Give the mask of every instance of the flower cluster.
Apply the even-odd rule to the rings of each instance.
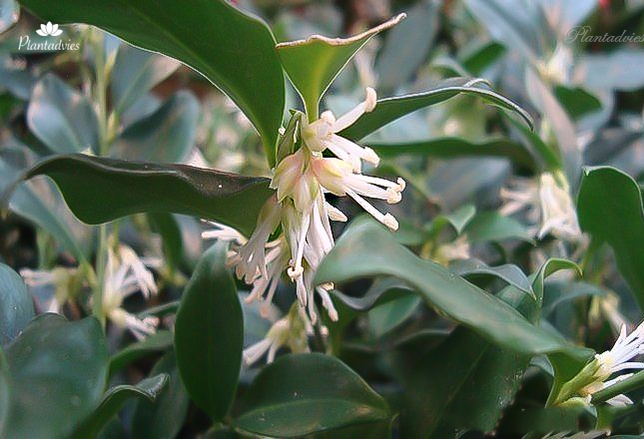
[[[229,260],[238,277],[253,286],[247,301],[262,300],[269,304],[274,296],[281,277],[284,271],[295,285],[298,302],[313,325],[318,319],[315,302],[316,292],[331,319],[336,321],[338,317],[329,293],[333,284],[313,286],[313,276],[322,259],[335,246],[330,221],[347,221],[346,215],[326,201],[325,195],[348,196],[375,218],[392,230],[397,230],[399,222],[389,213],[383,213],[366,199],[371,198],[393,204],[401,200],[405,182],[400,178],[395,182],[362,174],[363,162],[378,165],[380,157],[371,149],[359,145],[337,134],[354,123],[365,113],[373,111],[376,104],[376,91],[367,87],[365,101],[338,119],[330,110],[322,113],[319,119],[312,121],[302,119],[296,134],[302,147],[279,162],[274,170],[271,186],[277,192],[264,205],[259,216],[256,229],[248,239],[228,227],[217,224],[217,229],[203,233],[203,237],[225,239],[233,243]],[[274,240],[270,238],[281,225],[281,233]],[[323,156],[324,151],[332,153],[335,157]]]
[[[501,214],[508,215],[527,209],[528,217],[533,223],[541,223],[536,234],[539,240],[550,233],[558,238],[574,242],[582,240],[582,233],[579,226],[575,208],[568,185],[565,181],[565,177],[546,172],[541,175],[538,181],[523,179],[517,179],[512,182],[512,189],[502,189],[501,195],[506,201],[501,210]]]

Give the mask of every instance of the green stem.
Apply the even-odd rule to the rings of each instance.
[[[594,405],[605,402],[618,395],[627,393],[628,392],[644,386],[644,371],[641,371],[628,378],[595,393],[592,398],[592,404]]]

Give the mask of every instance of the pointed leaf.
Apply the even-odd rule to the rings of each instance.
[[[386,98],[378,101],[375,108],[372,112],[364,114],[358,121],[340,133],[340,135],[357,141],[398,119],[417,110],[443,102],[462,93],[480,97],[490,104],[515,113],[521,116],[531,128],[533,124],[532,119],[528,113],[513,102],[495,92],[483,87],[486,81],[482,79],[452,78],[444,81],[426,92],[405,96]]]
[[[387,423],[391,416],[386,402],[362,380],[363,379],[336,358],[318,353],[311,354],[294,354],[284,356],[262,369],[251,385],[246,396],[246,405],[235,421],[235,426],[254,435],[286,438],[306,436],[315,433],[327,432],[356,425]]]
[[[641,310],[644,310],[644,254],[636,243],[644,242],[644,217],[641,191],[637,183],[630,176],[615,168],[608,167],[585,168],[578,198],[578,213],[581,229],[590,234],[595,240],[607,242],[613,249],[618,268],[620,272],[628,284]]]
[[[99,432],[104,428],[111,419],[115,417],[124,404],[130,399],[134,398],[145,399],[154,402],[159,394],[167,383],[169,379],[168,374],[161,374],[145,379],[135,385],[119,385],[108,390],[104,396],[99,406],[75,431],[72,438],[80,439],[96,437]]]
[[[259,19],[243,12],[224,0],[194,0],[188,8],[184,3],[171,0],[69,0],[65,2],[52,2],[48,0],[23,0],[21,4],[38,16],[47,18],[63,24],[81,23],[96,26],[121,38],[138,47],[163,54],[179,60],[203,75],[232,99],[253,123],[263,138],[271,165],[275,158],[275,146],[282,119],[285,98],[283,73],[274,48],[274,39],[267,25]]]
[[[80,152],[87,149],[96,151],[98,147],[98,119],[91,103],[85,96],[65,83],[56,76],[50,73],[44,76],[34,87],[27,112],[27,124],[36,137],[49,147],[53,153],[69,153]]]
[[[141,341],[131,344],[112,356],[110,360],[109,370],[111,375],[131,363],[149,354],[167,350],[172,347],[173,339],[173,332],[166,330],[160,330]]]
[[[238,382],[242,358],[243,338],[243,316],[232,275],[226,267],[227,245],[220,242],[209,249],[203,256],[184,291],[180,307],[177,313],[175,328],[175,348],[177,364],[183,383],[192,400],[215,421],[223,419],[234,399]]]
[[[15,339],[21,331],[23,331],[29,322],[35,315],[33,300],[20,276],[9,267],[0,262],[0,346],[4,346]]]
[[[174,351],[169,351],[157,363],[149,375],[165,374],[169,375],[169,381],[154,402],[142,399],[137,401],[132,416],[132,436],[141,439],[174,439],[182,427],[187,413],[190,400],[179,376]]]
[[[76,426],[98,406],[106,384],[107,368],[107,350],[102,328],[96,319],[89,317],[79,321],[69,322],[59,315],[45,314],[35,319],[5,351],[11,375],[12,395],[12,407],[7,428],[7,437],[68,437]]]
[[[276,46],[278,54],[285,71],[298,92],[304,101],[309,117],[317,118],[319,101],[332,82],[357,51],[361,49],[374,35],[395,25],[405,18],[405,14],[401,14],[376,27],[365,32],[346,39],[338,38],[330,38],[318,35],[314,35],[305,40],[281,43]]]
[[[479,332],[486,339],[519,352],[532,354],[561,351],[574,354],[575,348],[532,324],[506,303],[478,288],[433,262],[420,259],[407,249],[396,242],[392,234],[371,220],[362,218],[353,222],[338,241],[335,247],[323,261],[317,271],[315,281],[317,285],[326,282],[340,282],[366,276],[383,275],[394,276],[412,285],[430,305],[456,321]]]
[[[150,212],[164,212],[181,213],[224,223],[248,235],[254,229],[257,217],[264,202],[274,191],[268,190],[268,179],[248,177],[184,165],[164,165],[124,161],[76,154],[56,157],[39,163],[26,174],[26,179],[39,175],[47,175],[56,182],[70,208],[79,219],[89,224],[98,224],[135,213]]]

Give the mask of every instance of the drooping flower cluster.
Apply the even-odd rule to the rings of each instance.
[[[528,217],[534,223],[540,223],[536,236],[541,239],[550,233],[559,239],[575,242],[582,240],[582,233],[580,229],[574,204],[567,183],[558,179],[551,173],[546,172],[540,175],[538,182],[531,179],[517,179],[512,182],[512,189],[502,189],[501,195],[506,201],[500,212],[505,215],[510,215],[518,211],[527,210]]]
[[[379,158],[372,149],[359,145],[337,134],[358,120],[364,113],[373,111],[376,104],[376,91],[367,87],[366,100],[338,119],[331,111],[325,111],[317,120],[310,122],[303,118],[296,133],[303,147],[283,158],[274,170],[271,186],[277,192],[263,206],[254,232],[248,240],[228,227],[219,224],[217,230],[203,233],[205,238],[219,238],[234,242],[228,264],[234,267],[237,276],[253,286],[247,301],[265,300],[268,305],[272,299],[284,271],[295,285],[297,298],[311,323],[315,324],[317,320],[315,292],[332,321],[338,317],[329,293],[333,284],[313,286],[313,277],[316,269],[325,255],[333,248],[334,242],[330,221],[347,221],[346,215],[326,201],[325,194],[330,193],[339,196],[348,196],[374,217],[392,230],[397,230],[399,222],[389,213],[383,213],[370,203],[367,198],[382,200],[393,205],[401,200],[405,182],[399,178],[396,182],[361,174],[363,162],[378,166]],[[282,233],[273,240],[269,240],[280,224]],[[336,157],[326,157],[322,154],[327,150]]]

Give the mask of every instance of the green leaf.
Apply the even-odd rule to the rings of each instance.
[[[408,81],[427,58],[439,28],[439,21],[440,13],[438,4],[426,1],[421,1],[408,11],[408,18],[389,32],[386,37],[382,48],[379,52],[375,66],[375,70],[378,80],[378,85],[380,89],[392,90]]]
[[[91,102],[83,95],[65,83],[56,76],[50,73],[37,82],[34,87],[27,112],[27,123],[33,134],[55,153],[72,153],[79,152],[89,149],[96,152],[98,148],[98,120]]]
[[[160,374],[150,378],[144,379],[136,385],[120,385],[108,390],[104,396],[99,406],[75,431],[72,437],[77,439],[92,438],[96,436],[119,411],[128,400],[134,398],[142,399],[144,398],[151,402],[155,401],[157,397],[169,380],[168,374]]]
[[[636,243],[644,242],[644,216],[642,202],[642,195],[638,184],[627,174],[615,168],[608,167],[585,168],[579,194],[577,210],[581,229],[590,234],[594,240],[608,243],[613,249],[618,269],[628,284],[641,310],[644,310],[644,254]]]
[[[98,27],[117,36],[138,47],[175,58],[200,73],[230,97],[248,117],[262,136],[270,164],[274,164],[277,136],[282,120],[285,98],[283,73],[274,47],[275,41],[267,25],[259,19],[243,12],[224,0],[196,0],[187,8],[184,3],[171,0],[141,0],[134,2],[127,0],[68,0],[64,2],[52,2],[48,0],[21,0],[21,4],[41,18],[60,24],[84,23]]]
[[[141,50],[123,43],[118,49],[111,75],[111,89],[114,111],[118,117],[131,107],[136,101],[147,93],[156,85],[176,71],[180,64],[169,58]]]
[[[327,432],[360,424],[376,424],[387,423],[391,416],[386,402],[374,391],[354,372],[336,358],[319,353],[286,355],[263,368],[251,385],[245,399],[245,405],[235,422],[235,427],[256,435],[287,438],[307,436],[314,433]]]
[[[601,109],[602,105],[600,100],[595,96],[584,89],[579,87],[570,87],[562,85],[555,85],[554,92],[557,99],[562,105],[571,118],[578,120],[588,114]]]
[[[523,224],[511,217],[503,216],[496,211],[479,212],[467,225],[462,233],[467,235],[469,243],[478,243],[490,241],[501,241],[509,239],[517,239],[529,242],[533,242],[532,236]]]
[[[338,241],[335,247],[323,261],[316,273],[315,283],[340,282],[367,276],[384,275],[394,276],[408,283],[417,289],[430,306],[436,308],[443,314],[464,325],[477,331],[486,339],[519,352],[533,354],[560,351],[574,354],[575,348],[532,324],[506,303],[478,288],[433,262],[420,259],[407,249],[396,242],[393,235],[371,220],[363,218],[353,222]]]
[[[414,294],[411,294],[398,298],[377,306],[372,309],[368,314],[369,327],[371,332],[376,338],[380,338],[400,325],[414,314],[421,302],[421,298]]]
[[[457,328],[435,349],[424,351],[419,355],[414,350],[398,359],[399,374],[405,385],[405,406],[401,418],[401,434],[405,437],[425,437],[440,438],[449,437],[455,430],[474,429],[482,431],[492,431],[506,406],[510,404],[516,393],[531,359],[530,354],[519,354],[507,348],[493,345],[471,329],[462,326]],[[535,295],[529,295],[513,286],[509,286],[499,293],[498,297],[520,313],[534,325],[539,319],[542,305],[534,296],[541,297],[543,293],[543,279],[561,268],[569,268],[548,260],[533,278],[528,289],[536,291]]]
[[[146,161],[158,163],[179,163],[184,161],[191,151],[194,145],[200,108],[197,99],[192,93],[185,91],[180,91],[173,95],[156,111],[150,115],[139,120],[126,127],[111,146],[112,155],[120,159]]]
[[[398,97],[394,97],[378,100],[376,107],[372,112],[364,114],[357,122],[344,130],[339,134],[344,137],[358,141],[388,124],[406,115],[423,108],[443,102],[462,93],[479,97],[490,104],[519,114],[531,128],[533,123],[529,114],[512,101],[482,86],[486,81],[482,79],[451,78],[444,81],[427,91],[422,93]]]
[[[184,165],[166,165],[132,162],[76,154],[56,157],[41,162],[27,172],[26,179],[39,175],[47,175],[56,182],[72,212],[82,221],[91,224],[99,224],[132,214],[146,212],[164,212],[181,213],[220,222],[236,228],[247,235],[254,229],[257,217],[264,202],[273,192],[268,188],[268,179],[248,177]]]
[[[26,327],[29,322],[35,315],[33,300],[20,276],[9,267],[0,262],[0,346],[4,346],[16,338],[21,331]]]
[[[184,385],[192,400],[215,421],[220,421],[226,415],[235,396],[242,359],[243,337],[243,315],[232,276],[226,268],[227,246],[218,242],[205,253],[184,291],[180,307],[176,315],[175,334],[175,349],[178,368]]]
[[[376,34],[395,25],[405,18],[405,14],[401,14],[379,26],[347,39],[335,38],[330,38],[318,35],[314,35],[305,40],[281,43],[276,46],[277,52],[286,73],[300,95],[304,103],[310,120],[317,119],[319,103],[322,96],[339,73],[355,54],[359,50]]]
[[[108,354],[101,326],[96,319],[89,317],[79,321],[69,322],[59,315],[45,314],[33,320],[29,325],[6,350],[11,378],[12,393],[11,397],[12,405],[7,430],[7,437],[68,437],[76,426],[89,415],[99,405],[106,383]]]
[[[111,375],[133,362],[152,353],[166,350],[172,347],[173,339],[173,332],[166,330],[160,330],[153,334],[143,340],[132,344],[119,351],[110,358],[109,371]]]
[[[181,381],[176,365],[175,355],[173,351],[169,351],[159,360],[150,373],[151,376],[163,373],[169,375],[169,381],[153,403],[143,399],[137,400],[132,416],[132,437],[140,439],[174,439],[182,427],[188,410],[189,402],[189,397]]]
[[[395,157],[399,155],[414,155],[450,158],[465,156],[475,156],[506,157],[515,163],[526,167],[530,169],[534,167],[534,158],[522,145],[505,138],[489,139],[479,142],[473,142],[457,137],[448,137],[401,143],[379,143],[365,142],[383,157]]]
[[[521,269],[515,265],[511,264],[507,264],[491,267],[477,259],[469,259],[465,260],[458,260],[449,265],[450,271],[469,279],[480,277],[495,277],[502,280],[508,284],[529,295],[536,298],[532,289],[530,282]]]
[[[42,177],[28,182],[22,183],[17,187],[9,200],[9,206],[12,211],[36,224],[49,233],[52,237],[78,260],[90,259],[94,246],[94,231],[77,220],[64,202],[59,192],[53,183]],[[0,159],[0,193],[15,183],[21,178],[21,173],[35,163],[35,157],[24,148],[6,148]]]

